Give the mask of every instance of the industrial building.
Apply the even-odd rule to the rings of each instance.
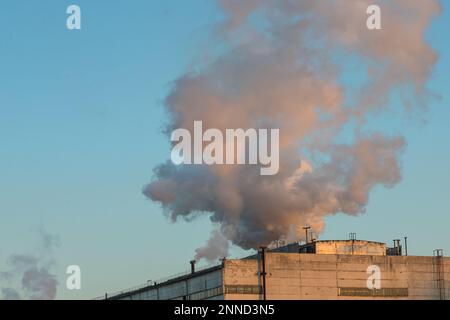
[[[154,282],[122,292],[107,296],[107,299],[132,300],[276,300],[327,299],[411,299],[450,300],[450,258],[444,257],[441,250],[435,250],[433,256],[409,256],[404,252],[399,240],[394,241],[394,247],[388,248],[385,243],[358,240],[353,233],[350,240],[314,241],[304,244],[294,243],[271,249],[261,248],[257,254],[241,259],[223,259],[220,265],[200,270],[195,270],[195,263],[191,260],[191,272],[158,282]],[[378,271],[379,282],[373,287],[374,270]]]

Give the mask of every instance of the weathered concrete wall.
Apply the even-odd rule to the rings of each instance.
[[[440,299],[440,295],[436,259],[432,257],[398,256],[331,255],[307,254],[266,253],[266,285],[267,299]],[[259,294],[249,294],[250,290],[248,286],[258,286],[258,260],[226,260],[224,267],[224,277],[225,299],[259,299]],[[374,292],[367,290],[367,282],[369,275],[366,270],[372,265],[379,266],[381,273],[381,290]],[[443,271],[446,299],[450,299],[450,258],[443,258]],[[236,293],[235,290],[248,290],[248,293]],[[234,292],[231,294],[227,293],[227,287]]]
[[[342,254],[351,255],[349,254],[358,255],[386,255],[386,246],[384,243],[380,243],[367,241],[355,240],[353,241],[349,240],[344,241],[317,241],[315,245],[316,247],[316,254]]]
[[[227,289],[231,286],[258,286],[258,260],[254,259],[245,259],[243,260],[225,260],[224,265],[223,273],[224,283],[224,293],[225,299],[232,300],[238,300],[242,299],[253,300],[260,300],[260,294],[249,294],[227,293]]]

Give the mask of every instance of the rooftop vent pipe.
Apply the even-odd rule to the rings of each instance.
[[[191,260],[190,262],[191,266],[191,273],[194,274],[195,272],[195,265],[196,261],[195,260]]]

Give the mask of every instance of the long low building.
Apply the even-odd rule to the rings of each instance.
[[[143,300],[261,300],[341,299],[419,299],[450,300],[450,258],[443,257],[441,250],[437,250],[434,256],[410,256],[402,255],[402,247],[398,244],[390,249],[383,243],[352,239],[337,241],[316,241],[302,245],[296,243],[270,250],[262,249],[255,255],[242,259],[224,259],[220,265],[197,271],[192,268],[191,273],[169,279],[159,283],[154,283],[113,295],[107,299]]]

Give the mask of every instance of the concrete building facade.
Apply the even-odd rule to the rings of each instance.
[[[366,241],[347,240],[345,241],[321,241],[301,246],[290,245],[243,259],[224,259],[221,265],[171,279],[112,296],[111,299],[152,300],[174,299],[183,300],[203,300],[214,299],[237,300],[261,300],[265,297],[268,300],[335,299],[419,299],[450,300],[450,259],[442,256],[416,256],[386,255],[387,249],[385,244]],[[314,253],[302,253],[302,251],[314,251]]]

